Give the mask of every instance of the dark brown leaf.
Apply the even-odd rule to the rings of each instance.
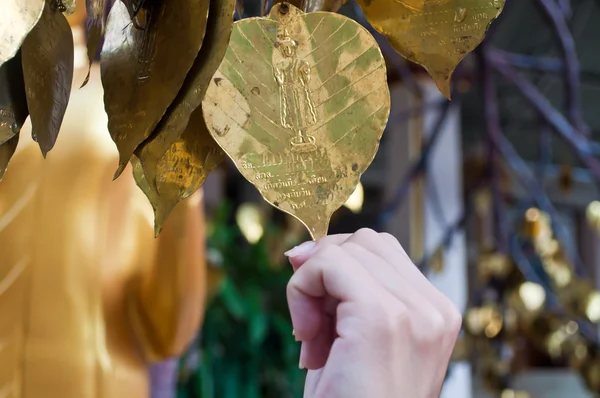
[[[199,107],[209,83],[224,57],[232,30],[235,0],[211,0],[210,9],[214,10],[207,25],[206,34],[202,47],[179,93],[156,128],[151,137],[139,147],[136,153],[143,167],[145,176],[151,185],[155,185],[157,176],[157,164],[160,159],[181,136],[190,120],[190,115]],[[206,138],[211,140],[210,136]]]
[[[114,177],[118,177],[138,146],[150,136],[183,85],[186,76],[198,54],[205,34],[209,1],[171,0],[167,1],[147,1],[142,3],[148,7],[138,11],[132,22],[128,7],[120,1],[115,2],[109,15],[101,60],[102,79],[105,92],[104,101],[109,120],[109,131],[119,151],[120,157],[119,168]]]
[[[28,115],[28,111],[25,90],[21,60],[21,54],[19,51],[16,56],[0,66],[0,146],[18,134]]]
[[[15,151],[18,144],[19,135],[17,134],[9,140],[4,143],[0,145],[0,181],[3,178],[8,166],[8,164]]]
[[[23,70],[28,106],[32,124],[32,135],[39,145],[44,156],[52,149],[57,139],[69,99],[73,76],[73,36],[69,25],[64,15],[47,4],[38,23],[25,40],[22,49],[22,58]]]

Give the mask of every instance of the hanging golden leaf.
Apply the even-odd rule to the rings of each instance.
[[[105,14],[106,0],[88,0],[87,7],[89,18],[87,22],[87,29],[88,33],[87,44],[88,68],[88,72],[80,88],[83,88],[89,81],[92,64],[99,50],[101,39],[105,31]]]
[[[138,9],[136,16],[132,22],[126,5],[119,1],[115,2],[109,14],[101,60],[102,79],[105,92],[104,99],[109,121],[108,125],[111,136],[116,144],[120,155],[120,163],[115,178],[120,174],[136,149],[152,132],[181,88],[185,78],[198,54],[205,32],[208,13],[208,0],[192,1],[184,0],[142,2],[147,8]]]
[[[315,239],[326,235],[331,214],[340,207],[354,191],[362,174],[374,158],[389,115],[390,99],[383,56],[373,37],[355,21],[338,14],[319,12],[306,14],[285,2],[273,7],[268,17],[247,19],[235,23],[229,47],[224,59],[210,84],[202,105],[206,123],[213,137],[234,162],[244,177],[256,186],[268,202],[302,221]]]
[[[19,135],[17,134],[9,140],[0,145],[0,180],[2,180],[7,169],[9,163],[15,151],[18,144]]]
[[[222,60],[228,45],[233,23],[233,17],[236,0],[212,0],[210,4],[210,10],[214,10],[210,15],[202,47],[179,93],[150,137],[136,151],[136,155],[141,163],[146,177],[150,184],[156,184],[157,172],[157,164],[162,156],[166,153],[181,136],[190,120],[190,116],[200,105],[210,80],[220,64]],[[213,140],[208,135],[207,140]]]
[[[499,16],[505,4],[505,0],[357,0],[365,15],[373,27],[387,37],[395,49],[407,59],[423,66],[430,74],[440,90],[446,97],[450,98],[450,80],[455,69],[465,56],[476,48],[482,41],[492,21]]]
[[[42,14],[45,4],[44,0],[3,0],[1,10],[3,15],[0,27],[0,66],[15,55],[21,46],[25,38],[38,21]]]
[[[73,74],[74,49],[72,32],[64,14],[47,4],[38,23],[25,40],[22,49],[22,57],[23,71],[29,111],[31,118],[33,139],[37,141],[44,156],[52,149],[57,139],[70,96]]]
[[[158,200],[158,193],[156,189],[148,183],[148,180],[147,180],[138,158],[134,155],[130,160],[130,164],[132,165],[132,170],[135,182],[149,200],[152,205],[156,217],[157,208]]]
[[[156,183],[159,196],[153,206],[155,210],[155,233],[159,234],[167,218],[177,203],[195,193],[203,184],[208,174],[224,160],[225,155],[211,136],[206,127],[201,109],[199,107],[192,115],[188,125],[181,136],[162,157],[157,164]]]
[[[21,53],[19,51],[14,57],[3,64],[0,68],[0,146],[18,134],[28,115],[28,111],[23,76],[21,57]]]

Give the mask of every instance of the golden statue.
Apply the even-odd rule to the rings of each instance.
[[[106,128],[107,119],[103,109],[102,90],[98,68],[93,66],[90,82],[85,88],[73,91],[61,133],[55,147],[44,161],[37,145],[30,137],[30,123],[22,131],[19,147],[0,186],[0,398],[145,398],[149,396],[148,366],[151,362],[178,355],[197,332],[203,311],[205,274],[203,244],[204,230],[198,194],[179,204],[170,217],[158,240],[153,237],[153,213],[147,199],[135,185],[129,169],[115,183],[111,179],[118,162],[118,154]],[[88,72],[83,30],[75,28],[76,68],[73,87],[79,87]]]

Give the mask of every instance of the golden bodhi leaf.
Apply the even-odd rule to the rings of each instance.
[[[133,162],[135,179],[138,185],[146,195],[153,206],[155,217],[155,235],[159,234],[167,218],[177,203],[190,196],[201,187],[209,173],[222,162],[225,156],[221,149],[215,143],[205,126],[201,108],[198,108],[192,115],[186,128],[181,136],[166,152],[157,163],[156,186],[148,179],[138,158]]]
[[[432,77],[440,90],[446,97],[450,99],[450,80],[455,69],[465,56],[476,48],[483,40],[491,22],[499,16],[505,4],[505,0],[357,0],[367,18],[374,28],[385,35],[396,50],[407,59],[423,66]]]
[[[181,136],[190,119],[190,115],[199,107],[207,87],[223,58],[230,38],[233,22],[233,17],[236,0],[211,0],[210,5],[210,16],[206,29],[206,34],[199,53],[179,93],[152,134],[135,152],[144,170],[144,174],[150,184],[156,184],[157,174],[157,164],[161,158]],[[187,170],[180,170],[184,179],[190,178],[197,165]],[[205,139],[209,143],[219,148],[208,134]],[[169,170],[170,175],[174,174]]]
[[[373,37],[358,23],[341,15],[326,12],[304,13],[286,2],[273,6],[269,17],[246,19],[235,23],[227,53],[208,89],[202,105],[207,126],[214,138],[235,163],[243,176],[256,186],[268,202],[302,221],[315,239],[326,235],[330,217],[352,194],[362,174],[374,158],[390,112],[390,98],[383,56]]]
[[[24,39],[40,18],[45,4],[44,0],[2,0],[1,6],[2,18],[0,25],[0,66],[15,55],[21,46]]]
[[[0,146],[18,134],[28,115],[27,99],[26,98],[21,59],[21,54],[19,51],[14,57],[3,64],[0,68]],[[3,170],[3,160],[0,160],[0,171]]]
[[[146,1],[142,3],[148,7],[139,9],[133,21],[125,4],[121,1],[115,1],[108,18],[101,60],[102,79],[105,91],[104,100],[109,120],[108,125],[111,136],[116,144],[120,155],[120,164],[115,177],[121,173],[136,149],[152,132],[181,88],[185,78],[195,59],[201,46],[205,32],[208,13],[208,0],[170,0],[168,1]]]
[[[48,2],[38,23],[25,40],[22,49],[22,57],[23,71],[29,111],[31,118],[33,139],[37,141],[44,156],[53,148],[57,138],[69,100],[73,76],[74,60],[73,38],[71,29],[64,15],[52,6]]]

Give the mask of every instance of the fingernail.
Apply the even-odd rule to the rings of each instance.
[[[314,241],[307,241],[298,246],[295,247],[288,251],[284,253],[285,256],[290,257],[297,257],[297,256],[309,253],[313,250],[316,244]]]

